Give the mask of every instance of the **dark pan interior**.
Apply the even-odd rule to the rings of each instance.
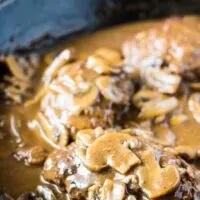
[[[156,18],[160,18],[172,15],[196,14],[200,13],[200,0],[55,0],[0,0],[0,52],[9,52],[13,51],[24,52],[35,50],[42,50],[60,41],[68,39],[70,36],[84,33],[96,30],[102,27],[106,27],[130,21],[149,19]]]

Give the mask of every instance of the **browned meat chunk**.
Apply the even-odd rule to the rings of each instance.
[[[99,182],[104,180],[109,173],[109,177],[113,176],[111,171],[106,172],[98,175],[90,171],[85,167],[82,165],[80,160],[76,155],[77,146],[76,144],[72,144],[68,146],[66,150],[57,150],[51,153],[45,162],[43,170],[42,175],[44,179],[52,183],[56,183],[58,185],[62,187],[65,186],[67,191],[72,198],[76,198],[78,199],[85,198],[87,194],[87,189],[96,182],[100,181]]]
[[[138,129],[115,131],[106,131],[99,128],[94,130],[90,129],[80,131],[77,135],[75,144],[68,146],[66,150],[57,150],[50,154],[44,165],[43,173],[43,177],[48,181],[59,184],[61,186],[65,186],[67,192],[72,199],[87,199],[91,200],[100,199],[106,199],[112,197],[111,199],[119,200],[135,198],[136,199],[146,196],[151,199],[157,198],[172,193],[179,199],[191,199],[198,190],[198,186],[200,179],[198,176],[199,170],[192,167],[180,158],[175,156],[174,153],[165,150],[165,145],[151,134],[147,131]],[[185,184],[191,185],[187,188]]]
[[[125,58],[125,65],[134,71],[135,69],[139,69],[141,67],[154,67],[167,68],[168,71],[176,73],[181,73],[185,71],[200,67],[200,43],[199,39],[200,35],[200,22],[199,18],[195,18],[191,20],[187,20],[187,18],[172,18],[160,23],[151,29],[137,34],[132,41],[126,42],[123,47],[123,51]]]
[[[51,153],[49,157],[46,160],[44,164],[44,167],[42,175],[48,181],[61,185],[63,184],[64,178],[67,174],[71,174],[75,172],[73,171],[76,170],[76,166],[80,163],[75,159],[75,154],[76,146],[77,145],[73,144],[69,146],[67,150],[57,150]]]
[[[200,22],[198,18],[188,20],[184,18],[173,18],[163,22],[148,30],[140,33],[136,34],[132,40],[126,42],[123,46],[123,53],[125,58],[124,63],[125,65],[124,70],[128,73],[135,77],[139,75],[144,82],[151,88],[155,89],[160,92],[165,93],[172,94],[176,92],[179,86],[181,79],[182,78],[176,74],[182,74],[183,72],[192,70],[200,67],[200,44],[199,40],[200,34]]]

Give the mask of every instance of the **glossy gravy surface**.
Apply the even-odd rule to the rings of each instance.
[[[0,191],[3,191],[15,197],[19,196],[21,193],[34,190],[41,181],[40,178],[40,172],[42,167],[32,166],[31,167],[25,166],[23,162],[19,162],[12,156],[16,148],[21,141],[28,146],[40,145],[44,147],[47,151],[51,151],[52,149],[48,144],[44,142],[42,138],[34,133],[28,128],[27,121],[32,118],[36,109],[32,108],[28,109],[22,106],[14,106],[16,107],[1,108],[1,115],[7,115],[5,125],[1,128],[0,135]],[[120,50],[122,43],[126,40],[132,37],[133,34],[153,26],[158,22],[152,21],[154,22],[149,22],[134,24],[128,24],[111,28],[88,35],[75,40],[66,45],[62,45],[55,50],[59,51],[65,48],[71,47],[75,48],[80,57],[84,58],[93,52],[98,48],[103,47],[108,47]],[[186,123],[175,126],[172,129],[176,137],[176,144],[181,145],[187,145],[194,148],[200,148],[200,125],[193,119],[191,114],[186,105],[185,106],[185,111],[188,115],[189,119]],[[161,138],[165,133],[162,132],[162,128],[158,127],[158,134]],[[18,134],[21,136],[19,140]]]

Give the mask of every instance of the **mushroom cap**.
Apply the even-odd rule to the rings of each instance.
[[[107,132],[101,136],[95,139],[95,135],[83,135],[83,132],[79,132],[77,135],[83,142],[84,143],[88,145],[88,147],[84,150],[80,148],[80,149],[84,151],[80,151],[79,150],[78,155],[86,166],[91,170],[95,171],[99,171],[104,168],[108,166],[112,167],[113,168],[119,172],[123,174],[125,174],[131,167],[140,163],[140,159],[129,149],[123,145],[124,142],[128,140],[135,140],[135,138],[127,133],[123,133]],[[90,132],[90,134],[94,134],[94,132]]]
[[[170,98],[162,99],[156,99],[148,102],[143,106],[139,115],[139,118],[142,119],[148,119],[160,116],[160,115],[164,115],[169,113],[176,109],[178,105],[178,101],[177,98],[173,97],[168,97]]]
[[[191,95],[188,102],[189,109],[192,113],[195,120],[200,123],[200,93],[195,93]]]
[[[115,73],[119,73],[122,67],[122,57],[120,53],[119,52],[112,49],[106,48],[99,48],[94,54],[94,55],[89,56],[87,61],[86,66],[89,69],[91,69],[100,74],[106,74]]]
[[[119,181],[114,181],[107,179],[106,179],[102,188],[101,195],[101,199],[106,200],[123,200],[125,195],[125,184]]]
[[[96,79],[96,84],[101,93],[105,98],[106,99],[114,103],[119,104],[128,104],[131,97],[131,95],[133,92],[133,85],[130,80],[122,80],[117,77],[111,76],[101,76]]]
[[[143,192],[150,198],[154,199],[165,195],[172,191],[179,185],[180,181],[180,177],[179,173],[177,169],[174,165],[169,165],[163,168],[161,168],[158,162],[155,157],[154,153],[151,151],[145,151],[142,153],[142,157],[143,165],[139,166],[137,172],[138,177],[139,179],[139,183],[142,188]]]

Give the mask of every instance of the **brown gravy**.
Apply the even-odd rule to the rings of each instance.
[[[9,119],[11,124],[11,129],[8,121],[5,122],[6,124],[2,129],[0,133],[4,138],[0,140],[0,190],[9,194],[14,197],[18,197],[21,193],[34,190],[37,185],[41,182],[40,175],[41,167],[31,167],[25,166],[23,162],[17,162],[13,156],[14,151],[17,146],[16,138],[19,131],[21,139],[26,146],[41,145],[47,150],[51,151],[51,147],[41,139],[39,135],[36,135],[28,129],[26,121],[32,118],[35,109],[29,110],[26,109],[22,106],[16,106],[11,108],[2,110],[0,115],[10,116],[5,119]],[[56,51],[59,51],[64,48],[71,47],[75,48],[77,52],[80,56],[84,58],[90,54],[96,49],[102,47],[109,47],[119,49],[124,40],[130,38],[134,34],[142,30],[144,30],[155,25],[156,21],[152,21],[134,24],[128,24],[103,30],[80,38],[70,42],[69,44],[60,46]],[[180,145],[187,145],[191,147],[200,149],[200,133],[199,135],[200,125],[192,117],[189,111],[186,108],[186,113],[189,114],[189,119],[186,123],[178,125],[173,127],[173,131],[176,136],[176,143]],[[16,128],[18,130],[13,130]]]

